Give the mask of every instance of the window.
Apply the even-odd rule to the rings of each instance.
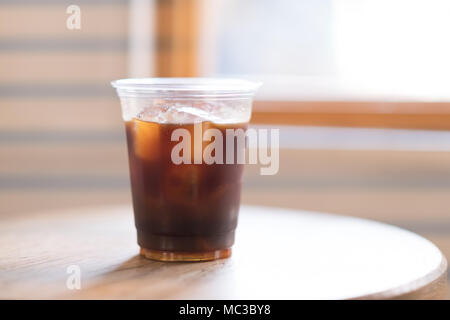
[[[199,73],[206,75],[244,75],[263,78],[267,85],[262,89],[260,98],[291,100],[321,100],[444,101],[449,99],[448,82],[450,75],[450,44],[446,40],[450,24],[450,2],[443,0],[394,0],[321,0],[317,1],[299,0],[249,0],[245,1],[229,0],[203,1],[202,22],[200,29],[201,43]]]

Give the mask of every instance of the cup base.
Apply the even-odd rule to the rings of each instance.
[[[227,258],[231,256],[231,248],[224,249],[206,252],[181,252],[163,251],[147,249],[140,247],[140,255],[148,259],[159,261],[170,262],[187,262],[204,261],[208,261]]]

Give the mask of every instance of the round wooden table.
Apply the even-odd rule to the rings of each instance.
[[[276,208],[242,206],[236,241],[231,259],[194,263],[168,263],[151,261],[139,256],[131,207],[96,208],[35,215],[29,217],[4,219],[0,225],[0,298],[119,299],[335,299],[444,298],[446,288],[446,260],[437,247],[420,236],[393,226],[360,219],[312,212],[302,212]]]

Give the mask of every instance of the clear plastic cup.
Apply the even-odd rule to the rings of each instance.
[[[183,78],[149,78],[145,79],[125,79],[112,82],[121,100],[122,112],[126,127],[132,195],[137,238],[143,256],[152,259],[166,261],[202,261],[230,257],[239,211],[243,164],[236,159],[244,147],[238,140],[246,130],[251,116],[252,99],[260,83],[235,79]],[[231,139],[233,143],[228,145],[226,139]],[[213,141],[216,148],[211,152]],[[222,139],[222,146],[217,140]]]

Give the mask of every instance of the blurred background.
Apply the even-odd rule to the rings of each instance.
[[[243,203],[276,206],[356,216],[391,223],[419,233],[436,243],[446,256],[450,257],[450,74],[450,2],[445,0],[93,0],[0,0],[0,223],[12,217],[46,211],[61,214],[66,208],[127,204],[131,204],[125,137],[119,101],[108,82],[117,78],[155,76],[236,76],[265,82],[254,103],[253,125],[281,127],[280,172],[274,176],[260,176],[258,168],[248,166],[244,180]],[[67,7],[74,4],[80,8],[81,20],[80,30],[67,28]]]

